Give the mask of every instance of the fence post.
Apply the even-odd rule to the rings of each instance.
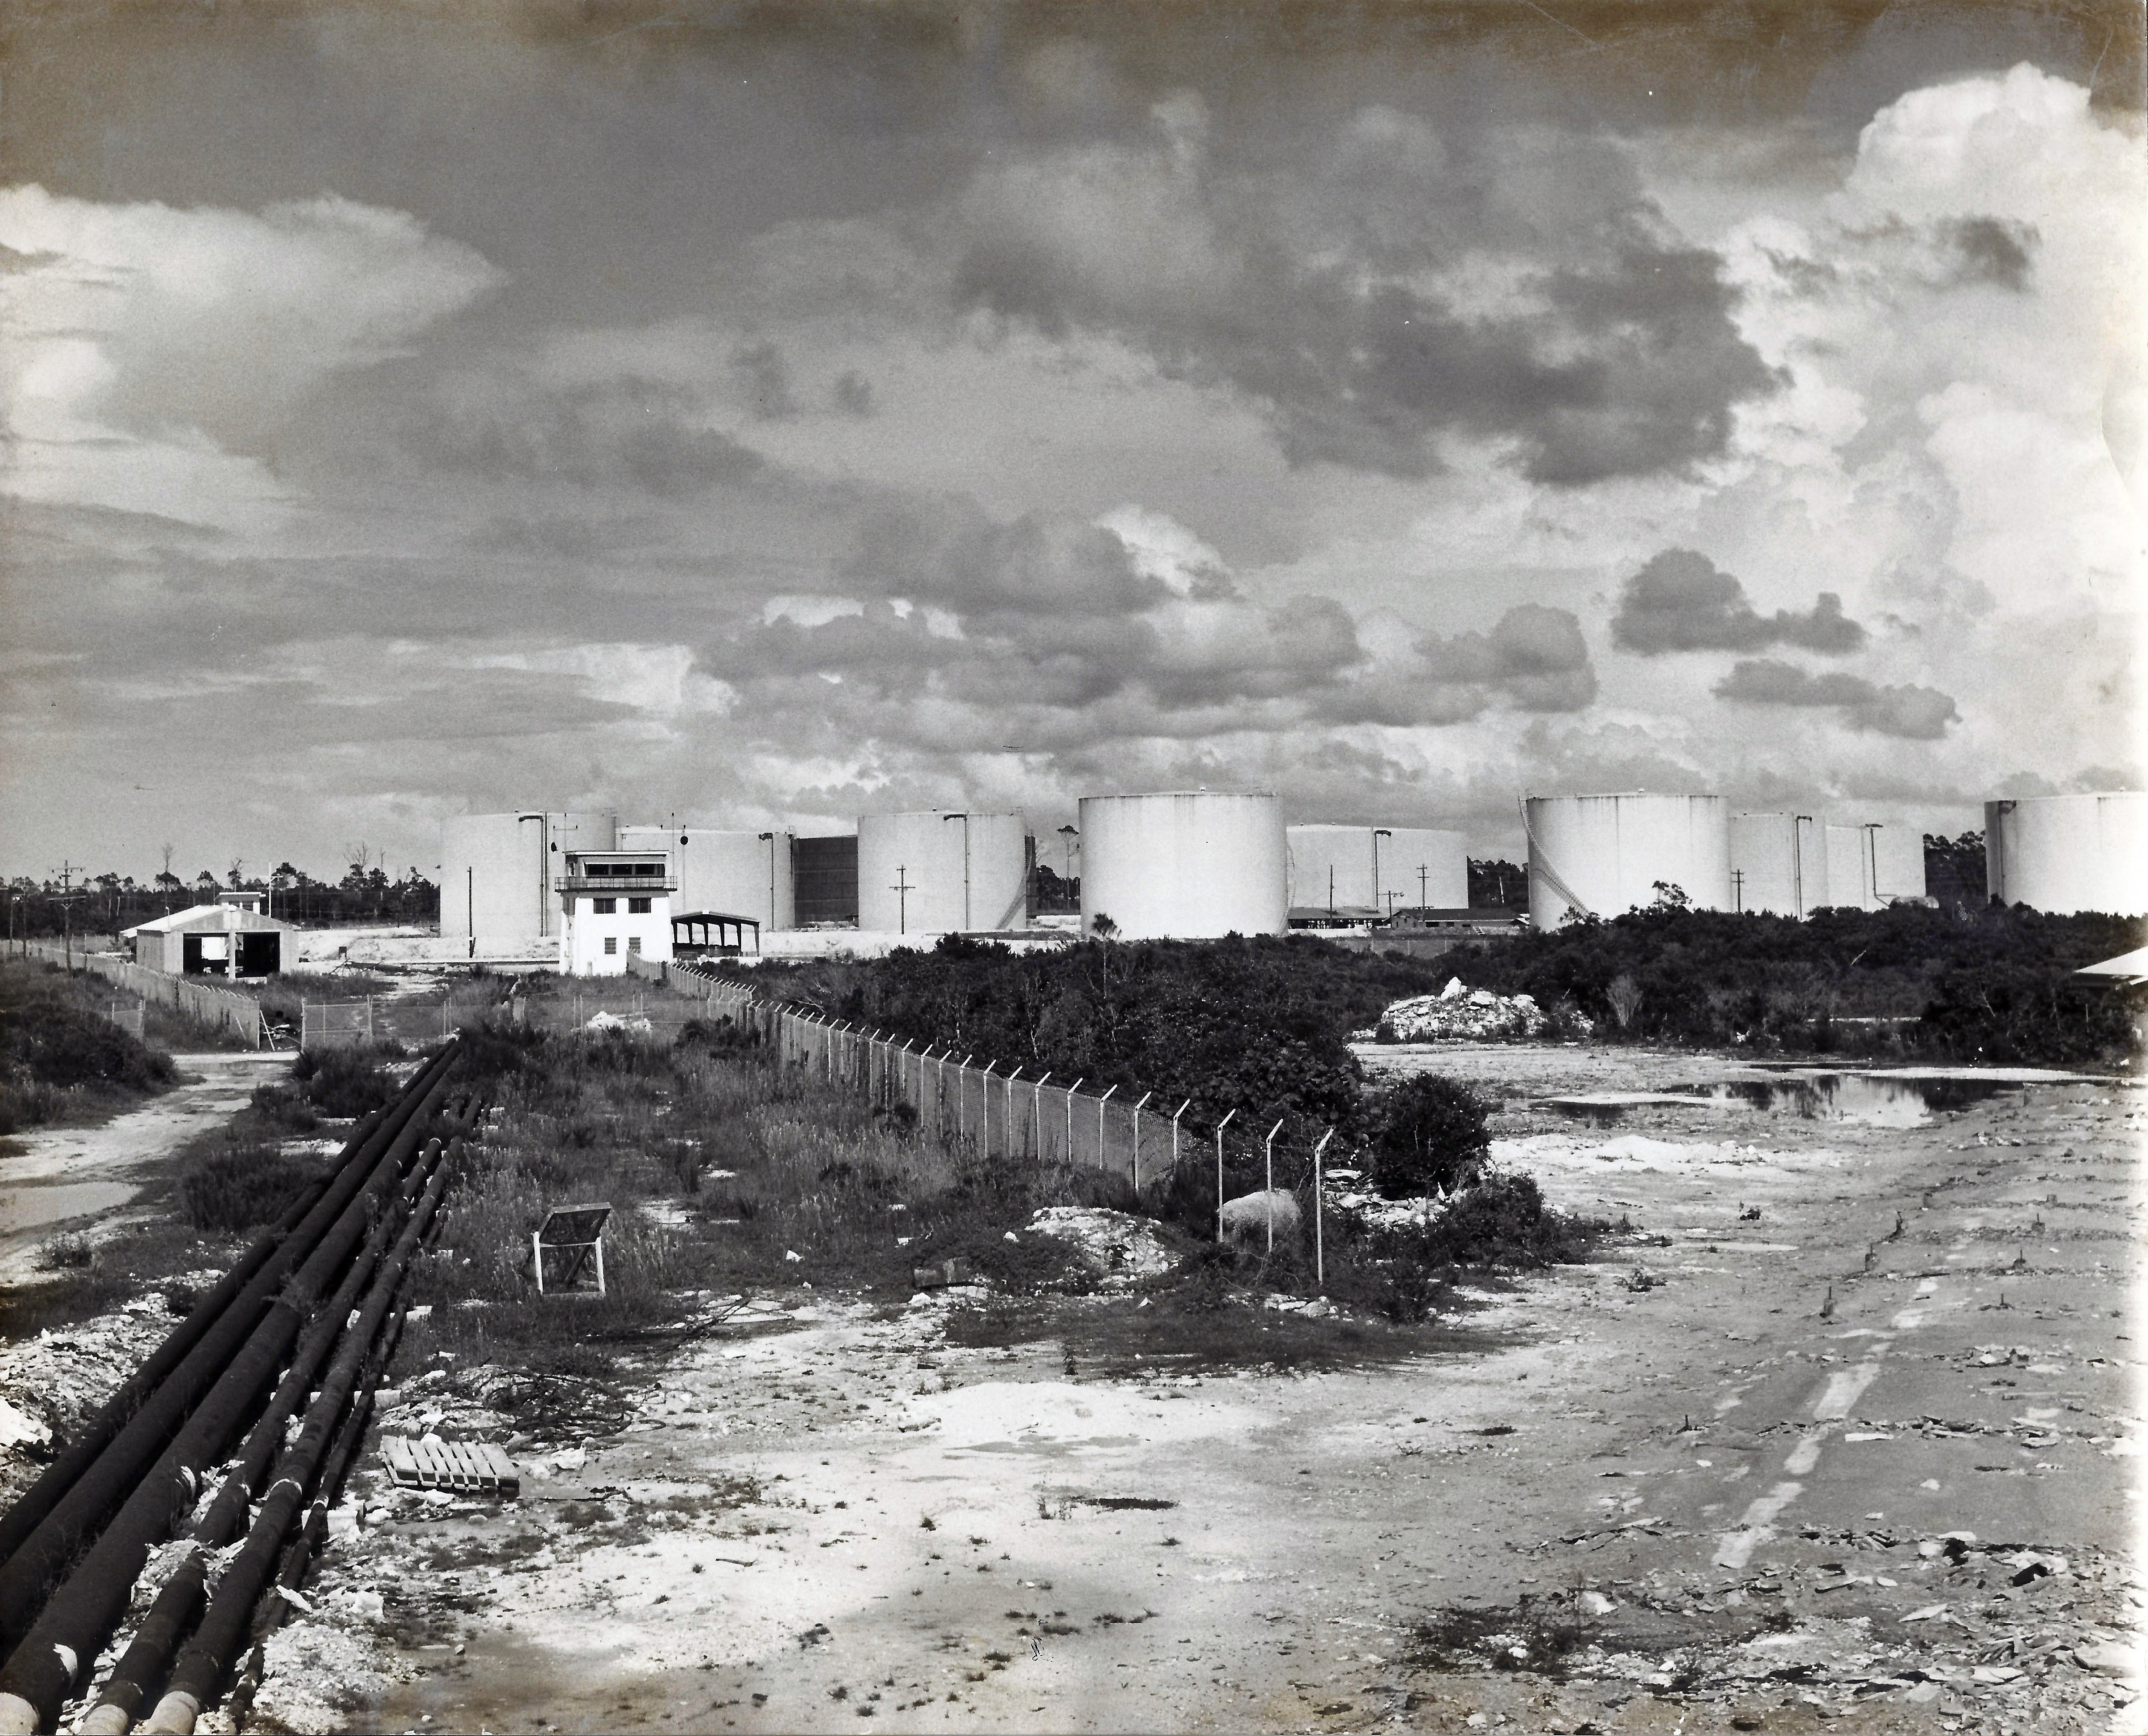
[[[1006,1077],[1003,1090],[1002,1141],[1005,1157],[1011,1164],[1015,1156],[1013,1136],[1014,1122],[1011,1104],[1012,1086],[1025,1068],[1019,1066]]]
[[[1072,1113],[1075,1094],[1083,1081],[1083,1078],[1077,1078],[1071,1086],[1066,1088],[1065,1106],[1065,1142],[1063,1146],[1064,1160],[1071,1169],[1072,1166]]]
[[[1120,1086],[1116,1084],[1107,1089],[1098,1101],[1097,1125],[1098,1129],[1097,1146],[1097,1167],[1101,1172],[1105,1167],[1105,1106]]]
[[[1322,1154],[1334,1136],[1335,1130],[1331,1127],[1323,1135],[1314,1148],[1312,1155],[1316,1227],[1316,1283],[1324,1294],[1324,1242],[1322,1222],[1324,1207]]]
[[[1238,1111],[1234,1108],[1227,1113],[1215,1131],[1217,1201],[1217,1239],[1220,1243],[1224,1239],[1222,1211],[1224,1201],[1223,1141],[1223,1131]]]
[[[996,1065],[996,1060],[988,1061],[980,1077],[981,1092],[981,1155],[982,1159],[988,1162],[991,1156],[989,1105],[989,1081]]]
[[[1174,1176],[1179,1162],[1180,1150],[1179,1146],[1180,1119],[1191,1103],[1189,1099],[1185,1101],[1171,1118],[1172,1135],[1171,1156],[1171,1172]]]
[[[1280,1118],[1271,1129],[1264,1142],[1264,1191],[1267,1197],[1264,1202],[1264,1212],[1267,1221],[1267,1249],[1272,1257],[1273,1247],[1274,1214],[1272,1162],[1272,1148],[1274,1139],[1283,1124],[1283,1119]]]
[[[1140,1187],[1140,1157],[1141,1119],[1142,1108],[1153,1095],[1152,1091],[1144,1094],[1133,1107],[1133,1122],[1132,1183],[1137,1199]]]
[[[1036,1160],[1041,1165],[1043,1161],[1041,1116],[1041,1095],[1043,1086],[1049,1080],[1051,1074],[1049,1070],[1034,1083],[1032,1091],[1032,1111],[1029,1129],[1036,1146]]]

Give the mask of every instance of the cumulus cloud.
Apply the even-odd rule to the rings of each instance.
[[[1302,169],[1255,173],[1217,160],[1199,99],[1184,95],[1158,106],[1147,141],[1078,148],[997,168],[980,177],[961,203],[957,299],[1055,334],[1101,331],[1142,348],[1177,377],[1237,389],[1263,406],[1286,456],[1406,478],[1438,470],[1443,438],[1470,438],[1505,448],[1531,480],[1573,487],[1611,478],[1680,473],[1724,449],[1738,403],[1773,390],[1777,379],[1739,335],[1717,257],[1680,241],[1604,142],[1508,130],[1470,140],[1447,139],[1419,118],[1378,107],[1360,113]]]
[[[442,382],[409,416],[405,437],[411,449],[428,464],[489,479],[562,482],[588,488],[614,484],[659,497],[680,498],[723,485],[743,483],[764,468],[760,456],[710,424],[695,394],[676,384],[631,376],[571,384],[541,383],[520,374],[469,374]]]
[[[9,269],[0,273],[0,314],[8,334],[0,375],[12,449],[7,487],[15,495],[228,526],[263,520],[284,504],[288,491],[259,457],[284,419],[333,377],[405,354],[424,332],[499,285],[502,275],[472,248],[433,234],[412,215],[332,197],[272,204],[259,212],[103,203],[51,193],[36,185],[0,189],[0,243],[10,250]]]
[[[1814,675],[1779,660],[1764,659],[1739,662],[1713,690],[1718,697],[1739,704],[1805,708],[1837,708],[1852,729],[1910,740],[1936,740],[1944,736],[1948,725],[1960,718],[1953,697],[1920,685],[1883,686],[1841,671]]]
[[[1448,637],[1429,635],[1416,645],[1432,681],[1480,689],[1483,706],[1496,695],[1524,712],[1566,712],[1584,709],[1597,696],[1597,680],[1577,618],[1569,611],[1534,605],[1520,605],[1508,610],[1488,635],[1470,633]]]
[[[1653,557],[1625,582],[1611,625],[1614,645],[1644,655],[1709,650],[1750,650],[1781,644],[1829,655],[1844,655],[1860,648],[1867,636],[1864,627],[1844,615],[1839,595],[1821,591],[1812,610],[1802,614],[1782,610],[1765,618],[1753,609],[1736,577],[1719,570],[1707,557],[1691,549],[1670,548]]]

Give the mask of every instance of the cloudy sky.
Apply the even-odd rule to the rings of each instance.
[[[0,871],[43,874],[66,857],[138,874],[289,859],[333,876],[353,841],[430,871],[442,815],[534,804],[828,830],[876,808],[1019,805],[1044,832],[1090,791],[1201,786],[1276,789],[1296,819],[1461,826],[1480,850],[1518,855],[1520,795],[1649,787],[1958,830],[1986,795],[2137,785],[2144,191],[2137,8],[1463,3],[1363,7],[446,4],[80,6],[14,14],[0,168],[6,576],[0,606]]]

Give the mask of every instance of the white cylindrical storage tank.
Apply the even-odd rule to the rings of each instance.
[[[1828,825],[1825,830],[1830,906],[1870,911],[1882,907],[1876,889],[1877,835],[1883,828],[1872,824],[1854,825]]]
[[[1027,928],[1027,832],[1021,814],[931,810],[860,817],[858,833],[858,924],[861,931],[911,934],[970,931],[1006,931]]]
[[[1740,813],[1730,816],[1731,910],[1801,917],[1829,903],[1824,828],[1812,816],[1779,813]]]
[[[1271,794],[1197,792],[1084,797],[1078,805],[1082,852],[1082,931],[1092,933],[1098,916],[1108,916],[1118,935],[1127,939],[1202,938],[1285,932],[1287,924],[1287,847],[1280,805]]]
[[[2052,915],[2091,911],[2135,916],[2148,910],[2148,793],[2115,792],[1993,801],[1985,804],[1987,883],[1990,895],[2007,905],[2023,904]]]
[[[454,816],[442,822],[441,934],[447,940],[462,938],[472,956],[510,956],[526,952],[558,937],[561,921],[560,900],[553,887],[566,850],[610,850],[616,845],[616,816],[613,815],[521,810],[506,813]]]
[[[1398,908],[1461,909],[1468,903],[1467,840],[1462,833],[1424,829],[1315,824],[1287,827],[1289,906],[1292,909],[1371,909],[1385,916]]]
[[[720,830],[689,825],[675,828],[622,825],[618,833],[620,850],[665,850],[679,886],[670,902],[674,915],[718,914],[745,917],[760,924],[764,932],[795,926],[791,833]]]
[[[1655,902],[1657,881],[1679,889],[1694,909],[1724,910],[1730,906],[1729,825],[1725,802],[1719,796],[1639,793],[1528,799],[1523,810],[1529,845],[1530,919],[1538,928],[1554,928],[1571,908],[1609,918]]]
[[[1891,825],[1874,828],[1871,851],[1873,891],[1876,901],[1882,906],[1898,900],[1923,900],[1928,896],[1923,833],[1917,828]]]

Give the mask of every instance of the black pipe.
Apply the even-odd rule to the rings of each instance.
[[[0,1563],[11,1558],[141,1407],[147,1397],[174,1370],[266,1263],[340,1171],[377,1129],[385,1111],[374,1111],[360,1121],[334,1162],[307,1186],[285,1212],[252,1244],[96,1413],[81,1426],[67,1448],[0,1518]]]
[[[226,1709],[233,1729],[239,1731],[265,1674],[265,1642],[285,1622],[291,1603],[280,1594],[284,1590],[296,1592],[304,1583],[328,1532],[329,1513],[369,1423],[374,1402],[370,1387],[384,1359],[377,1356],[370,1360],[335,1439],[299,1534],[285,1549],[275,1580],[256,1606],[250,1628],[252,1643],[238,1679],[227,1699]],[[84,1736],[104,1736],[102,1729],[92,1721],[81,1727]]]
[[[193,1547],[166,1578],[108,1679],[83,1730],[105,1736],[123,1733],[158,1683],[206,1599],[209,1552],[223,1548],[244,1528],[249,1507],[283,1442],[285,1422],[299,1408],[359,1300],[413,1197],[424,1184],[441,1158],[440,1144],[434,1139],[412,1172],[394,1209],[383,1215],[339,1287],[304,1337],[270,1403],[250,1431],[235,1466],[190,1534]]]
[[[357,1176],[351,1188],[333,1190],[315,1212],[335,1202],[340,1208],[260,1322],[93,1548],[48,1602],[0,1670],[0,1732],[33,1731],[53,1717],[121,1616],[148,1554],[186,1516],[200,1484],[199,1470],[218,1457],[275,1376],[299,1331],[366,1232],[373,1211],[401,1176],[444,1086],[455,1052],[452,1039],[437,1061],[419,1074],[410,1116],[371,1172]]]
[[[101,1455],[74,1480],[0,1569],[0,1645],[13,1648],[30,1627],[48,1591],[83,1543],[132,1492],[203,1394],[213,1389],[241,1344],[260,1322],[269,1298],[298,1262],[308,1257],[369,1178],[381,1148],[393,1146],[444,1078],[454,1051],[452,1043],[420,1072],[402,1099],[390,1106],[319,1198],[162,1383],[140,1404]]]
[[[225,1566],[195,1636],[175,1663],[164,1693],[143,1728],[148,1736],[190,1736],[202,1708],[212,1700],[245,1635],[248,1618],[276,1571],[285,1539],[314,1474],[326,1461],[333,1432],[358,1379],[370,1342],[386,1318],[403,1275],[444,1192],[449,1170],[439,1168],[375,1282],[364,1313],[332,1365],[296,1442],[278,1463],[277,1475],[244,1543]]]

